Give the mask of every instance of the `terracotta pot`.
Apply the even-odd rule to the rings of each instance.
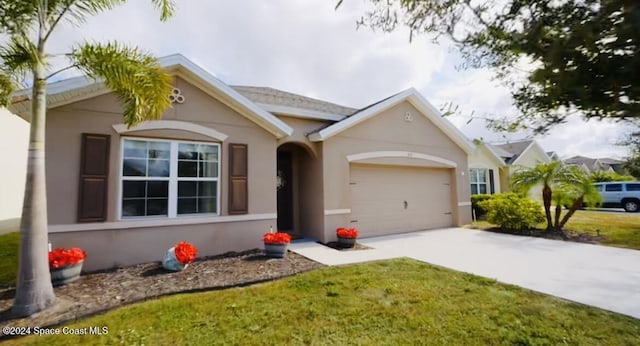
[[[60,268],[50,269],[51,278],[53,285],[63,285],[75,281],[79,278],[84,260],[83,260],[75,264],[65,266]]]
[[[281,243],[277,244],[271,243],[264,243],[266,255],[269,257],[276,258],[284,258],[286,254],[288,245],[288,243]]]

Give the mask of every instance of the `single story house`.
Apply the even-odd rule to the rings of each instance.
[[[9,112],[6,108],[0,107],[0,157],[3,163],[3,169],[0,169],[0,234],[4,231],[16,231],[18,226],[18,221],[21,216],[22,206],[26,176],[26,171],[29,130],[29,123]]]
[[[93,270],[159,260],[167,248],[182,240],[194,243],[202,256],[261,247],[263,234],[271,228],[324,242],[334,240],[337,227],[355,227],[366,237],[466,224],[471,218],[467,156],[474,151],[473,145],[422,96],[415,89],[408,89],[362,109],[353,109],[269,88],[230,87],[181,55],[173,55],[160,59],[160,63],[174,78],[175,89],[169,97],[173,103],[160,120],[145,122],[129,129],[123,124],[121,105],[113,94],[100,82],[80,76],[48,85],[48,113],[46,133],[49,239],[54,247],[80,246],[89,254],[83,269]],[[12,111],[29,121],[30,93],[26,90],[15,94]]]
[[[547,163],[553,161],[548,153],[544,151],[538,142],[534,140],[523,140],[497,144],[491,144],[480,141],[476,141],[476,150],[469,158],[471,194],[491,194],[511,191],[509,178],[511,174],[521,167],[527,167],[532,168],[541,163]]]
[[[581,156],[575,156],[562,161],[567,165],[572,166],[576,166],[582,169],[585,173],[604,172],[624,174],[624,170],[622,167],[624,161],[610,158],[592,158]]]

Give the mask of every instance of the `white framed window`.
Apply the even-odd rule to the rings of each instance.
[[[484,194],[488,193],[487,184],[488,186],[487,179],[488,174],[486,169],[470,169],[470,175],[471,193],[472,195],[477,194]]]
[[[220,177],[220,145],[215,143],[207,143],[183,141],[132,138],[122,138],[120,189],[120,217],[125,219],[156,216],[175,217],[183,215],[206,214],[219,214]]]

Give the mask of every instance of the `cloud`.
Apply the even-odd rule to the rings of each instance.
[[[363,107],[409,87],[415,87],[437,107],[449,101],[459,105],[463,114],[474,112],[479,116],[487,114],[504,115],[515,114],[508,90],[491,80],[491,72],[484,70],[457,71],[456,65],[460,63],[460,56],[446,42],[436,46],[426,37],[415,37],[411,44],[406,28],[390,33],[374,32],[366,27],[356,31],[355,21],[367,11],[369,1],[345,1],[338,11],[333,10],[337,1],[315,0],[243,0],[231,1],[213,0],[209,1],[180,1],[175,16],[163,23],[149,1],[133,1],[89,20],[81,26],[64,25],[52,38],[49,49],[56,53],[65,53],[76,42],[118,40],[141,48],[159,56],[180,53],[229,84],[268,86],[353,107]],[[623,129],[623,125],[572,120],[541,139],[544,148],[568,155],[623,155],[624,150],[612,144]],[[468,124],[465,117],[450,117],[451,121],[470,138],[482,138],[493,141],[526,138],[526,133],[503,135],[487,131],[482,121],[475,120]],[[56,59],[56,67],[63,66],[64,60]]]

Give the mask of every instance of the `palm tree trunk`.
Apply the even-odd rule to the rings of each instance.
[[[545,183],[545,185],[542,192],[543,198],[543,202],[547,224],[547,231],[551,230],[553,226],[551,212],[550,210],[552,197],[552,192],[551,188],[547,185]]]
[[[562,228],[560,227],[559,226],[562,209],[562,206],[560,202],[557,202],[555,209],[555,210],[554,229],[559,230]]]
[[[560,223],[558,227],[559,229],[563,229],[565,225],[568,221],[573,215],[582,205],[584,198],[584,196],[580,196],[580,197],[576,199],[570,209],[564,217]]]
[[[19,271],[17,281],[16,294],[12,310],[13,314],[20,317],[29,316],[44,309],[53,304],[56,299],[51,281],[48,262],[48,244],[46,187],[45,170],[45,128],[46,106],[46,89],[45,68],[41,59],[34,71],[34,80],[32,102],[32,111],[26,184],[20,230],[21,234],[20,245]]]

